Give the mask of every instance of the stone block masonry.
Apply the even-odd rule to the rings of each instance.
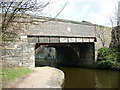
[[[55,19],[51,21],[45,22],[41,22],[43,21],[50,18],[40,17],[25,16],[26,17],[19,17],[13,22],[19,22],[19,29],[20,31],[18,33],[18,41],[16,42],[11,43],[3,48],[2,49],[2,54],[3,60],[2,58],[3,66],[22,66],[32,68],[36,67],[35,66],[35,47],[36,43],[55,43],[55,42],[59,43],[60,41],[63,43],[67,41],[67,43],[82,43],[93,42],[95,45],[95,55],[97,59],[97,50],[102,47],[109,47],[109,45],[111,41],[111,28],[106,27],[93,24],[90,24],[78,22],[66,20],[59,19]],[[43,38],[41,37],[42,36],[54,36],[50,38],[47,38],[49,37]],[[33,38],[30,39],[29,36],[39,36],[39,37]],[[60,38],[61,37],[59,36],[67,37],[69,38]],[[97,41],[97,42],[94,41],[95,37]],[[53,38],[55,37],[59,37],[59,38]],[[87,57],[89,58],[90,56],[88,55]],[[87,60],[86,58],[86,62],[87,64]],[[77,38],[80,37],[82,38]],[[85,39],[88,38],[90,39]],[[88,63],[90,63],[89,61]],[[25,22],[26,21],[28,22]],[[72,38],[73,37],[75,38]]]
[[[20,46],[18,47],[20,48],[5,48],[3,52],[4,59],[3,60],[3,67],[10,66],[22,66],[32,68],[34,68],[34,62],[33,64],[34,60],[35,51],[34,48],[35,48],[34,44],[26,44],[28,43],[24,44],[24,43]]]

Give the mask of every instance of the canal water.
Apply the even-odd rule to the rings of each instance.
[[[61,69],[65,74],[65,79],[64,88],[117,88],[119,87],[120,89],[120,72],[114,71],[103,70],[87,69],[80,68],[74,67],[75,68],[69,67],[70,68],[66,67],[60,67],[62,68],[58,68]],[[50,66],[54,67],[65,66],[63,65],[68,66],[68,64],[72,64],[73,66],[73,60],[74,59],[70,60],[71,58],[64,60],[65,56],[59,59],[57,59],[56,54],[56,49],[53,47],[47,47],[44,45],[42,45],[42,47],[41,45],[39,49],[38,47],[38,52],[36,49],[35,60],[35,65],[36,67],[43,66]],[[69,63],[68,61],[69,59]],[[37,49],[37,46],[36,47]]]
[[[120,88],[120,72],[116,71],[100,70],[91,69],[75,68],[66,68],[60,67],[62,68],[58,68],[61,69],[65,74],[65,82],[63,87],[66,88]]]

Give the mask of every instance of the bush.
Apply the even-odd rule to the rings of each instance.
[[[119,60],[118,56],[119,58],[119,53],[117,48],[102,48],[98,50],[98,61],[97,65],[98,67],[103,69],[107,69],[115,67],[117,63]]]
[[[114,61],[118,61],[118,54],[119,54],[117,50],[117,48],[102,48],[98,50],[98,61],[110,60]]]
[[[107,69],[114,68],[116,65],[117,64],[116,61],[107,60],[105,61],[99,61],[97,65],[98,65],[98,68],[105,69]]]

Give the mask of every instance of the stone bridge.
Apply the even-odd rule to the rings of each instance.
[[[25,26],[26,23],[23,21],[21,22],[23,26],[27,27],[28,28],[24,28],[24,32],[21,32],[20,36],[21,40],[19,43],[11,45],[13,48],[14,49],[8,48],[6,49],[6,53],[7,51],[10,52],[17,52],[15,53],[14,53],[14,57],[10,56],[10,55],[8,56],[13,58],[10,59],[15,60],[12,62],[18,62],[16,63],[20,66],[24,66],[32,68],[34,68],[37,63],[35,59],[37,53],[39,57],[39,51],[40,53],[42,49],[48,48],[46,47],[51,47],[55,49],[54,56],[55,54],[55,60],[56,58],[59,63],[56,64],[66,64],[76,66],[94,66],[95,61],[96,63],[97,54],[97,50],[103,46],[108,47],[111,41],[110,36],[111,38],[111,28],[97,25],[86,22],[78,22],[66,20],[58,19],[51,20],[46,22],[47,21],[45,20],[50,18],[38,17],[29,17],[25,20],[28,20],[32,22]],[[20,60],[15,61],[18,57]]]

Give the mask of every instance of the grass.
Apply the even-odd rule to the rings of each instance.
[[[6,68],[2,68],[2,75],[0,75],[0,79],[7,81],[12,80],[13,80],[22,76],[31,72],[32,72],[32,70],[24,67],[8,67]]]
[[[0,87],[1,90],[1,88],[5,88],[10,85],[9,84],[9,83],[14,81],[16,79],[28,74],[28,73],[32,72],[32,70],[24,67],[7,67],[5,68],[0,68],[0,85],[2,85],[2,87]],[[2,81],[2,82],[1,83],[1,81]]]

